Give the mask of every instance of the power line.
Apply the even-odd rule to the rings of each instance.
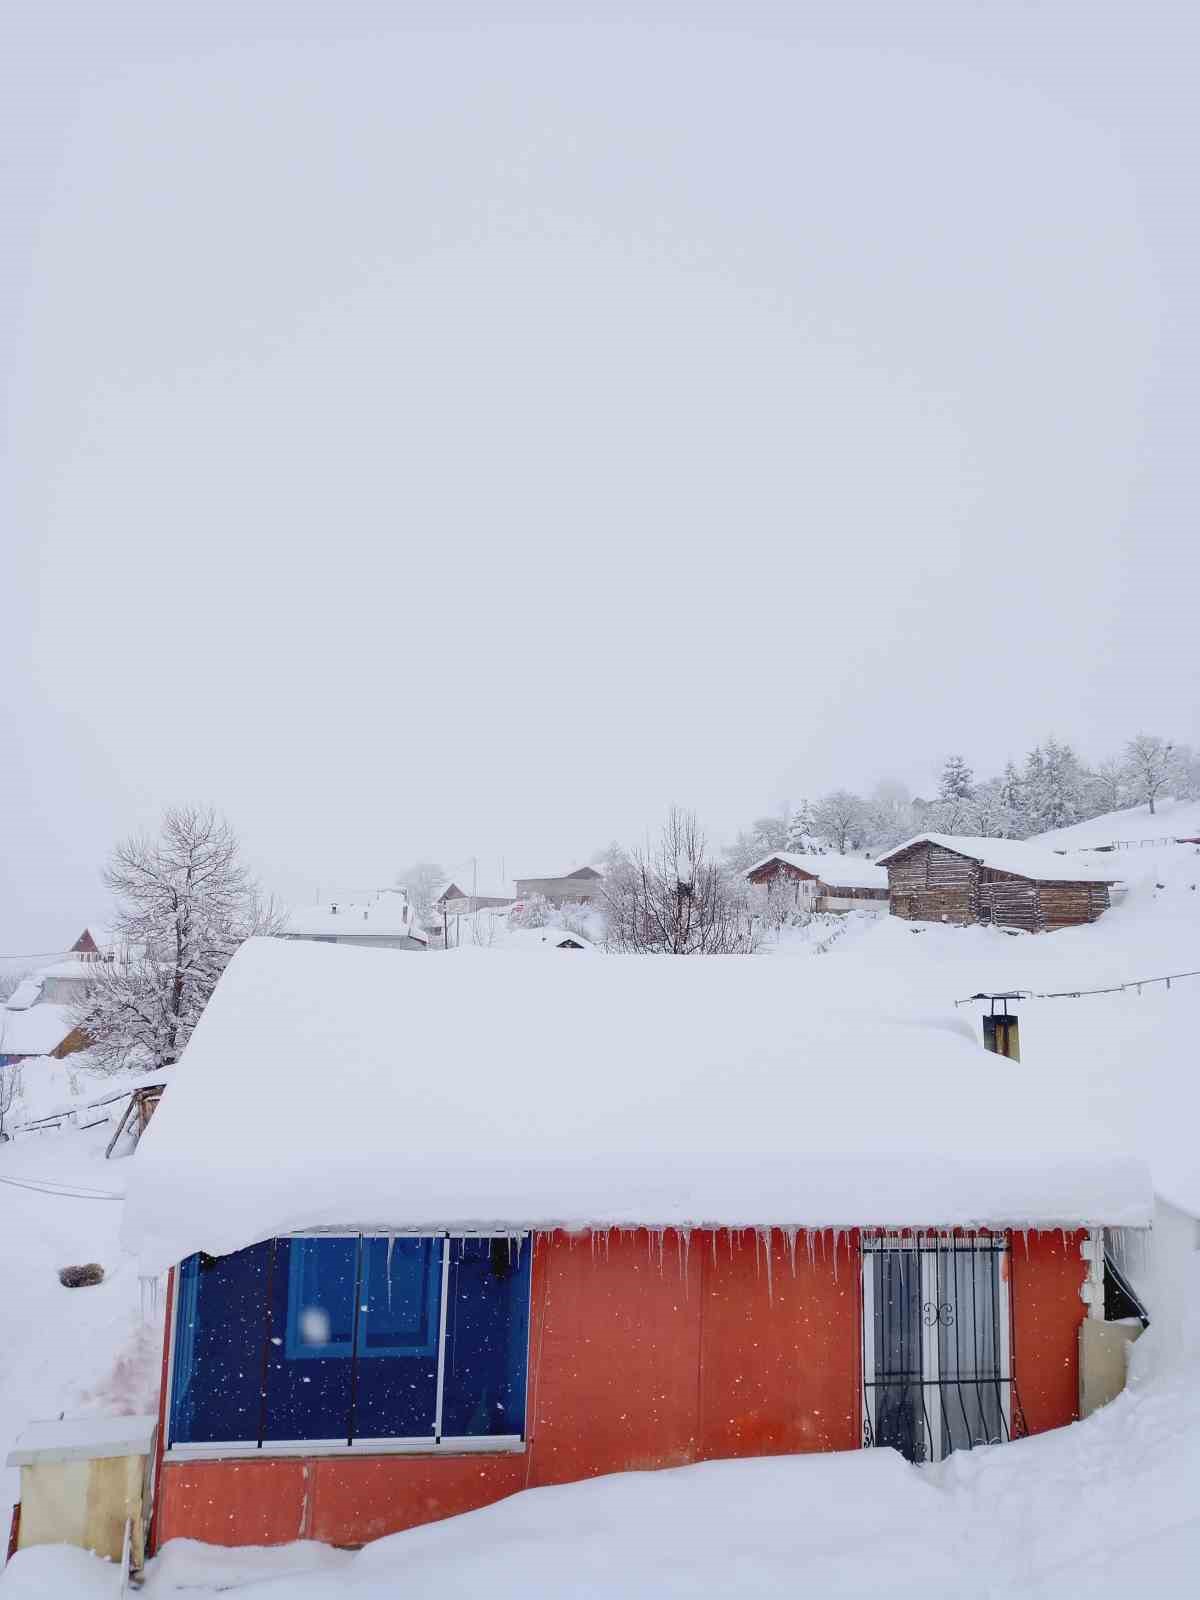
[[[125,1198],[124,1192],[90,1189],[59,1184],[54,1180],[22,1179],[11,1177],[0,1177],[0,1183],[36,1192],[63,1197],[86,1199],[121,1200]]]

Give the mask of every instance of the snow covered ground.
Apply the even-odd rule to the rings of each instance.
[[[724,1462],[533,1490],[479,1511],[383,1539],[352,1556],[309,1543],[278,1550],[220,1550],[178,1540],[150,1564],[145,1595],[285,1594],[291,1600],[393,1600],[400,1596],[489,1597],[493,1600],[668,1600],[672,1597],[847,1596],[996,1596],[1066,1600],[1103,1593],[1180,1600],[1195,1594],[1200,1559],[1200,1394],[1186,1369],[1150,1378],[1085,1423],[1027,1440],[953,1456],[937,1467],[916,1468],[890,1450]],[[4,1600],[98,1600],[118,1593],[118,1573],[79,1551],[50,1548],[19,1554],[0,1582]]]
[[[885,1452],[714,1464],[533,1491],[479,1512],[383,1540],[354,1557],[310,1545],[257,1553],[171,1544],[150,1568],[148,1596],[243,1589],[316,1600],[419,1594],[660,1597],[794,1594],[800,1588],[833,1595],[1064,1596],[1138,1592],[1162,1600],[1196,1594],[1200,1575],[1200,1368],[1194,1343],[1200,1286],[1191,1281],[1193,1349],[1168,1348],[1163,1318],[1134,1349],[1137,1382],[1114,1404],[1078,1426],[918,1469]],[[102,1160],[108,1129],[86,1131],[24,1136],[0,1150],[0,1452],[30,1417],[145,1408],[156,1386],[158,1315],[142,1323],[137,1272],[116,1244],[120,1205],[12,1186],[33,1179],[121,1191],[126,1164]],[[784,939],[771,952],[800,1008],[820,1006],[979,1023],[980,1006],[953,1006],[976,990],[1025,989],[1038,996],[1119,985],[1200,968],[1200,849],[1171,843],[1098,855],[1126,880],[1115,906],[1096,925],[1037,936],[853,917],[834,940]],[[1132,1141],[1150,1157],[1160,1193],[1200,1213],[1200,1073],[1196,1072],[1200,976],[1080,998],[1031,998],[1020,1003],[1022,1070],[1051,1075],[1065,1059],[1090,1062],[1092,1095],[1120,1094]],[[116,1594],[116,1572],[76,1550],[23,1552],[0,1578],[0,1600]],[[1200,806],[1165,804],[1152,819],[1143,807],[1081,825],[1063,844],[1082,845],[1200,833]],[[69,1292],[56,1282],[59,1265],[95,1259],[108,1269],[103,1286]],[[1010,1068],[997,1058],[979,1058],[1001,1091]],[[0,1488],[15,1499],[15,1473]],[[45,1103],[60,1090],[47,1079]]]

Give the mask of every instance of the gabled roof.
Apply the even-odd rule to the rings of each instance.
[[[748,877],[773,861],[783,862],[811,875],[831,887],[887,888],[887,872],[868,859],[834,854],[803,854],[777,850],[746,869],[744,876]]]
[[[573,866],[566,871],[552,872],[529,872],[516,875],[515,882],[536,880],[547,881],[560,881],[568,879],[579,879],[583,880],[602,879],[603,869],[594,865]]]
[[[85,928],[79,937],[71,947],[71,952],[81,954],[99,954],[99,949],[89,929]]]
[[[879,856],[876,861],[882,867],[916,846],[928,843],[978,862],[983,866],[1038,882],[1091,882],[1113,884],[1120,876],[1110,870],[1100,870],[1094,862],[1057,853],[1042,846],[1024,841],[931,833],[924,833],[910,839]]]
[[[1004,1094],[966,1019],[884,1015],[829,1006],[824,972],[806,983],[755,957],[608,956],[582,962],[463,947],[429,963],[402,962],[383,952],[256,938],[235,954],[175,1068],[172,1085],[132,1160],[123,1238],[153,1272],[201,1248],[217,1255],[281,1233],[330,1225],[402,1230],[631,1226],[759,1226],[1147,1224],[1151,1202],[1148,1172],[1129,1152],[1127,1119],[1109,1118],[1110,1100],[1093,1095],[1086,1052],[1069,1053],[1050,1074],[1005,1061]]]

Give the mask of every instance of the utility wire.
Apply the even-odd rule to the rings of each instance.
[[[1156,984],[1165,984],[1168,990],[1174,980],[1200,975],[1200,968],[1189,971],[1180,972],[1133,980],[1109,986],[1087,989],[1076,989],[1043,992],[1023,990],[1009,990],[1006,996],[981,994],[970,996],[955,1002],[956,1006],[979,999],[1004,998],[1015,1000],[1024,1000],[1034,998],[1077,998],[1105,994],[1120,993],[1135,989],[1139,994],[1144,986]]]
[[[0,1177],[0,1183],[45,1194],[73,1198],[86,1199],[121,1200],[125,1198],[124,1192],[88,1189],[56,1183],[54,1180],[24,1179],[12,1177]]]

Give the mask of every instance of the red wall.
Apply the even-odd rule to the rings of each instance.
[[[604,1236],[539,1235],[533,1257],[527,1448],[520,1455],[409,1455],[162,1463],[155,1542],[182,1535],[221,1544],[272,1544],[306,1536],[346,1546],[489,1503],[525,1487],[575,1480],[613,1471],[673,1466],[706,1459],[854,1448],[860,1443],[860,1261],[857,1242],[821,1235],[812,1254],[801,1237],[792,1260],[785,1238],[776,1231],[769,1249],[754,1233],[655,1237],[642,1231]],[[1030,1432],[1073,1420],[1076,1408],[1076,1331],[1084,1308],[1078,1297],[1083,1268],[1076,1235],[1066,1248],[1057,1234],[1015,1238],[1012,1252],[1014,1344],[1018,1392]]]
[[[1078,1413],[1078,1331],[1087,1309],[1079,1294],[1088,1270],[1079,1250],[1087,1231],[1013,1234],[1010,1257],[1013,1352],[1016,1393],[1028,1433],[1037,1433],[1073,1421]]]

